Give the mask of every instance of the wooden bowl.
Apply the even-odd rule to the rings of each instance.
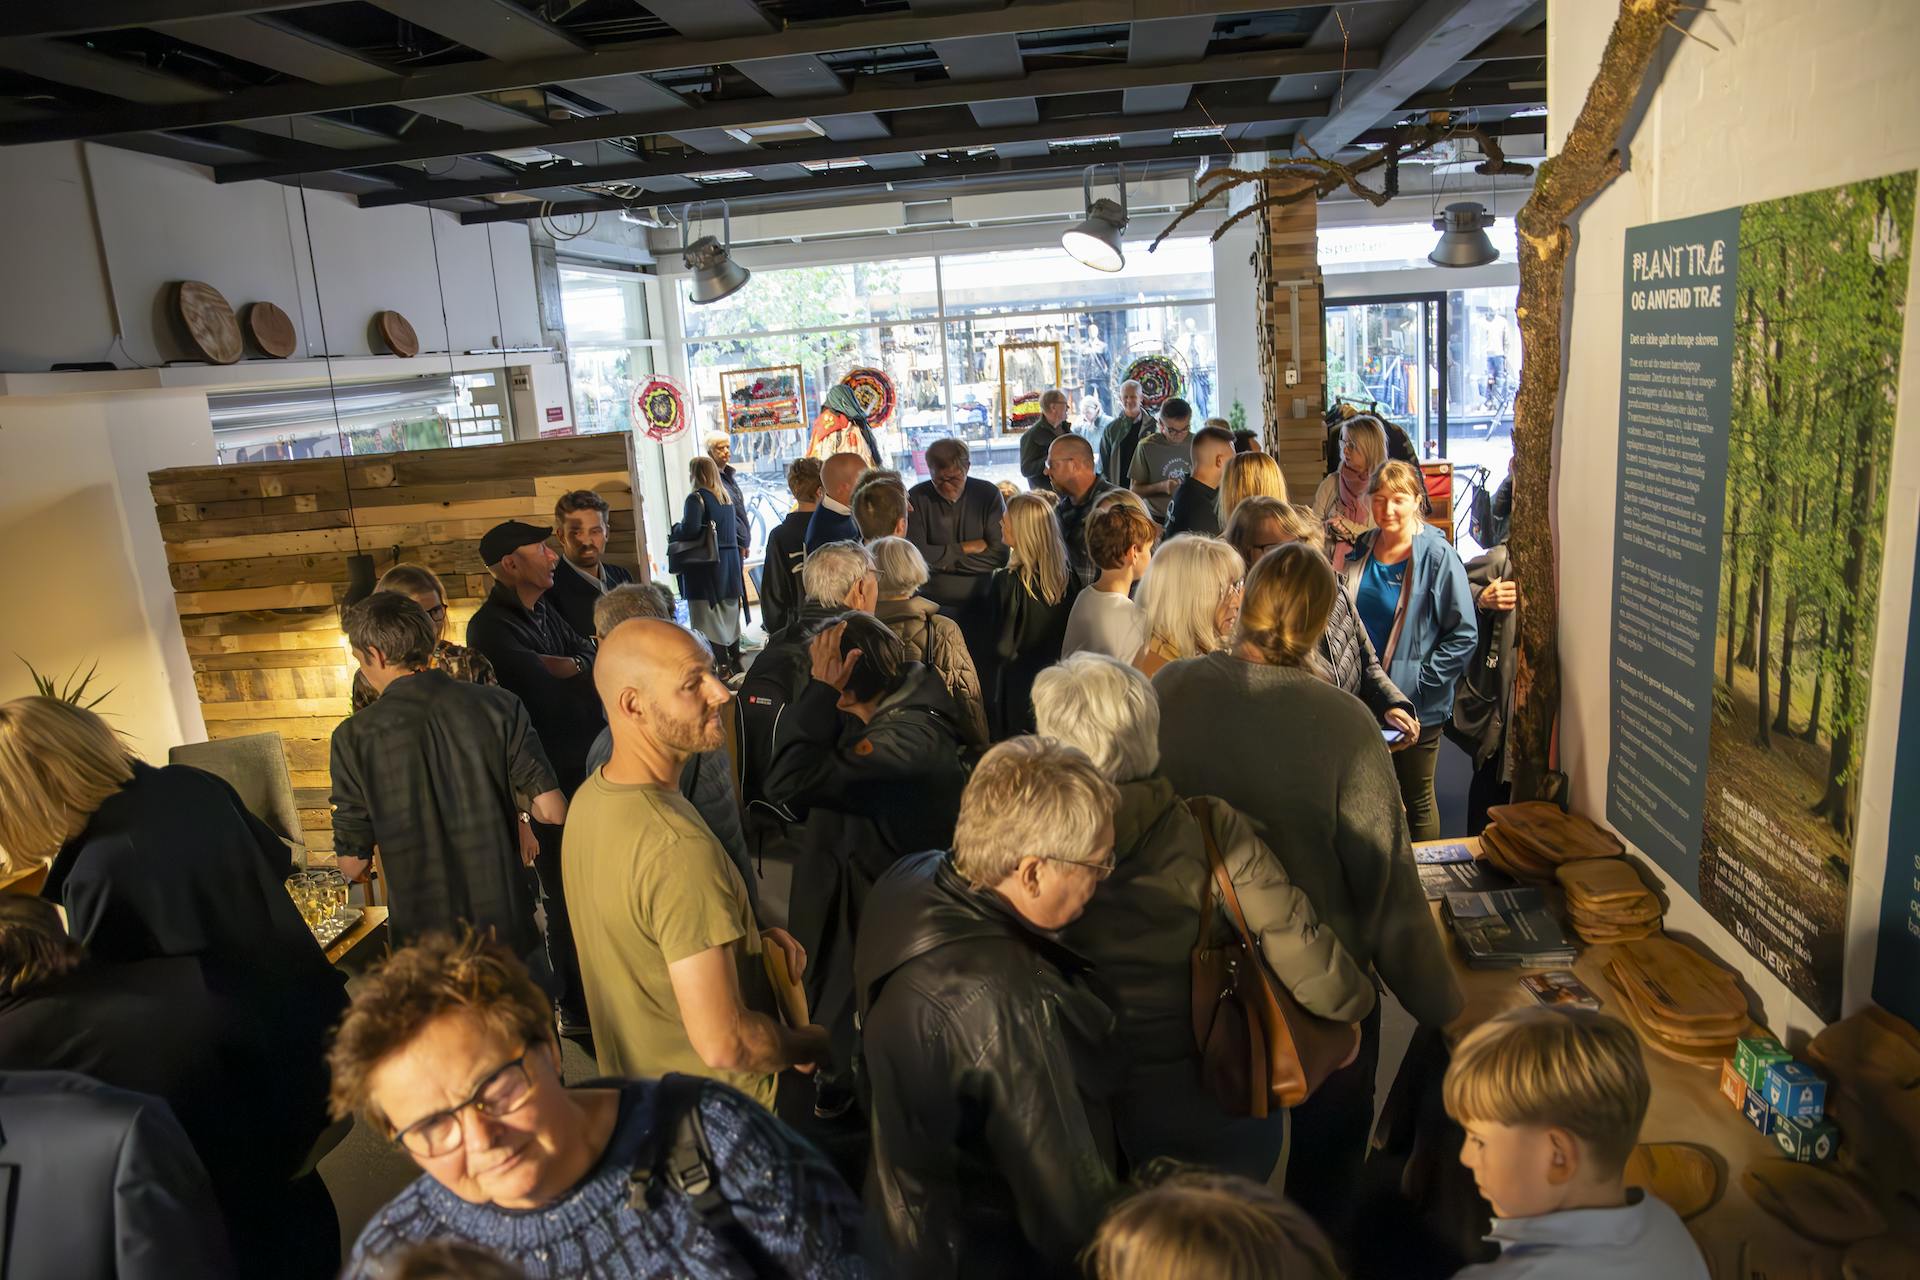
[[[284,359],[292,355],[296,348],[296,334],[291,321],[286,312],[272,302],[258,301],[248,305],[245,314],[245,326],[256,347],[271,358]]]
[[[218,290],[204,282],[184,281],[175,285],[175,305],[189,337],[195,348],[210,362],[223,365],[237,363],[245,352],[239,324],[228,302]]]
[[[408,320],[399,312],[392,310],[382,310],[375,315],[375,325],[382,339],[393,354],[404,357],[413,357],[419,353],[420,347],[416,333]]]

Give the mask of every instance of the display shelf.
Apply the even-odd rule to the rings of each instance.
[[[391,380],[448,373],[476,372],[508,367],[561,363],[563,357],[553,350],[475,355],[423,354],[415,357],[375,356],[295,360],[252,360],[226,366],[192,363],[147,368],[88,371],[0,373],[0,398],[40,398],[164,390],[240,390],[300,385]]]

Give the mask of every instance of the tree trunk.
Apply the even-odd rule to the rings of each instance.
[[[1816,742],[1820,732],[1822,707],[1826,681],[1826,659],[1830,617],[1829,610],[1822,608],[1820,615],[1819,639],[1817,643],[1814,673],[1815,683],[1806,730],[1800,736],[1803,741]]]
[[[1760,574],[1756,573],[1750,581],[1745,613],[1744,631],[1737,660],[1740,665],[1750,670],[1754,669],[1756,664],[1756,645],[1760,622],[1761,602],[1761,589]]]
[[[1847,520],[1847,556],[1843,569],[1834,640],[1835,649],[1841,656],[1834,692],[1838,712],[1830,747],[1825,794],[1812,810],[1844,837],[1850,835],[1852,770],[1854,687],[1858,666],[1854,651],[1860,628],[1859,603],[1866,556],[1866,526],[1871,514],[1875,467],[1872,452],[1872,412],[1863,410],[1855,415],[1859,424],[1853,446],[1855,458]]]
[[[1773,558],[1770,550],[1758,571],[1761,599],[1760,629],[1758,645],[1757,686],[1757,712],[1754,745],[1763,749],[1771,749],[1768,713],[1770,668],[1769,657],[1771,634],[1770,622],[1772,594]]]
[[[1653,59],[1680,10],[1680,0],[1623,0],[1588,95],[1558,154],[1540,166],[1532,192],[1517,218],[1521,280],[1517,310],[1523,353],[1514,424],[1513,516],[1508,543],[1522,600],[1516,627],[1516,708],[1507,746],[1513,762],[1515,800],[1546,798],[1558,788],[1549,766],[1561,690],[1557,650],[1557,565],[1551,517],[1552,452],[1561,391],[1567,266],[1574,239],[1570,224],[1578,211],[1624,171],[1619,138]]]
[[[1739,592],[1740,554],[1740,533],[1743,493],[1736,496],[1730,524],[1728,543],[1730,555],[1729,578],[1727,593],[1727,617],[1724,668],[1724,682],[1731,688],[1733,684],[1737,621],[1736,604]]]
[[[1787,594],[1782,626],[1782,638],[1779,674],[1778,709],[1772,727],[1774,732],[1791,735],[1791,708],[1793,692],[1793,668],[1800,593],[1792,587],[1792,576],[1789,572]],[[1806,504],[1803,490],[1802,499],[1798,505],[1798,522],[1803,528],[1806,515]],[[1790,544],[1788,560],[1791,566],[1792,557]]]

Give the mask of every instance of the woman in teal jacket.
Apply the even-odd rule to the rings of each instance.
[[[1451,712],[1456,683],[1476,647],[1477,616],[1464,566],[1448,540],[1421,517],[1424,488],[1419,470],[1398,460],[1382,467],[1371,482],[1370,499],[1376,527],[1357,539],[1343,571],[1361,619],[1391,680],[1413,701],[1421,729],[1418,742],[1393,756],[1412,840],[1434,839],[1441,834],[1433,786],[1440,737]]]

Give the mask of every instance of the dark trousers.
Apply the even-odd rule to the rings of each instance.
[[[1439,745],[1444,727],[1437,724],[1422,729],[1416,744],[1394,753],[1392,758],[1406,814],[1411,840],[1418,841],[1437,839],[1441,832],[1434,787]]]
[[[586,1022],[586,1006],[578,959],[571,931],[564,890],[561,850],[562,827],[533,820],[530,824],[541,850],[534,864],[540,887],[545,923],[546,953],[554,984],[558,989],[556,1000],[573,1019]]]
[[[1476,768],[1469,783],[1467,806],[1467,835],[1479,835],[1489,823],[1488,811],[1490,807],[1508,803],[1511,797],[1511,784],[1501,778],[1504,768],[1504,746]]]
[[[1375,1081],[1380,1053],[1381,1008],[1378,1002],[1361,1023],[1361,1042],[1355,1061],[1328,1077],[1304,1103],[1292,1110],[1285,1192],[1335,1240],[1344,1239],[1347,1220],[1359,1191],[1374,1120]]]

